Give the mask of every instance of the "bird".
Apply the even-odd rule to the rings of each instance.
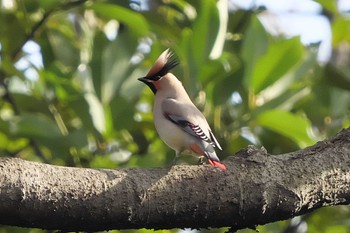
[[[158,58],[145,77],[138,78],[138,80],[144,83],[151,89],[155,96],[153,111],[153,115],[155,127],[161,139],[171,148],[176,152],[175,161],[182,152],[187,151],[193,152],[202,158],[206,157],[210,165],[226,170],[226,166],[220,162],[214,148],[222,149],[219,143],[215,137],[205,117],[202,113],[193,103],[187,93],[181,82],[171,71],[175,67],[179,64],[178,60],[174,58],[173,53],[167,48]]]

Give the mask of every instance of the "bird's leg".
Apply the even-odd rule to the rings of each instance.
[[[205,163],[204,160],[205,156],[200,156],[200,157],[197,163],[199,165],[203,165]]]
[[[175,157],[172,162],[172,165],[176,165],[180,155],[180,152],[178,151],[176,151],[176,153]]]
[[[176,155],[172,162],[172,166],[177,164],[178,159],[178,155],[177,157]]]

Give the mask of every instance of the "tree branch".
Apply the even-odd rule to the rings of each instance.
[[[350,204],[350,129],[346,129],[330,140],[326,140],[306,149],[278,156],[268,155],[264,149],[258,149],[251,146],[225,161],[228,170],[224,171],[207,165],[199,166],[180,165],[167,169],[121,169],[117,170],[76,168],[55,166],[10,158],[1,158],[0,163],[0,224],[72,231],[91,231],[115,229],[153,228],[158,229],[181,228],[189,227],[194,228],[220,227],[229,226],[235,230],[290,218],[310,212],[323,206]]]

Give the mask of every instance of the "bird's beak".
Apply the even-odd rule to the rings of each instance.
[[[153,80],[146,78],[148,77],[142,77],[137,79],[142,82],[148,84],[146,83],[151,83],[152,81]]]
[[[138,80],[144,83],[151,89],[154,94],[156,94],[157,90],[153,82],[154,81],[146,77],[140,77],[142,78],[138,78]]]

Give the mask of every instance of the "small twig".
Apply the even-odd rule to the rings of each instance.
[[[52,9],[48,11],[43,15],[43,17],[38,23],[34,25],[30,33],[26,35],[23,41],[19,46],[17,49],[16,48],[12,54],[12,57],[11,57],[13,61],[16,61],[18,58],[18,54],[19,56],[20,52],[25,44],[34,37],[35,34],[38,30],[46,21],[53,11]]]

